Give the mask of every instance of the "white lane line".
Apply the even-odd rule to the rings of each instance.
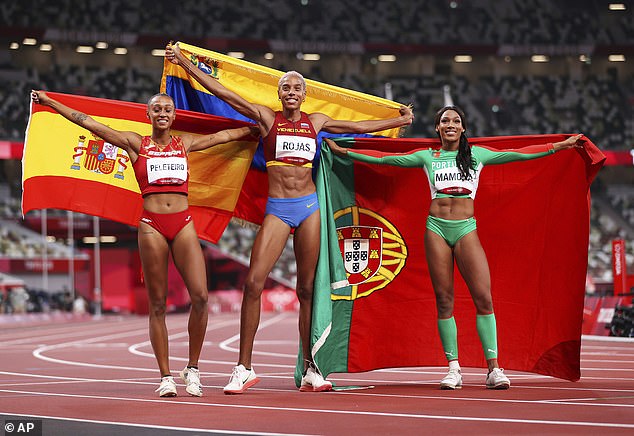
[[[473,402],[484,402],[514,404],[547,405],[588,406],[594,406],[614,408],[634,408],[634,404],[595,403],[590,405],[584,401],[614,399],[612,400],[630,399],[632,396],[620,397],[601,398],[563,399],[523,400],[519,399],[506,399],[467,397],[450,396],[452,397],[442,396],[416,395],[388,394],[366,392],[340,391],[336,395],[348,395],[372,397],[402,398],[428,400],[464,401]],[[462,386],[469,386],[464,384]]]
[[[593,371],[599,371],[620,372],[624,371],[630,374],[632,374],[632,368],[598,368],[582,367],[581,370],[582,372]],[[617,378],[621,380],[625,378],[618,377]],[[583,374],[581,378],[584,378]]]
[[[89,367],[94,368],[132,370],[150,372],[155,372],[156,368],[127,367],[129,366],[112,365],[98,364],[90,362],[83,362],[54,358],[44,355],[49,351],[81,346],[87,345],[109,340],[118,339],[129,336],[139,336],[140,330],[123,332],[80,340],[39,347],[32,352],[32,355],[38,359],[53,363],[65,365]],[[216,323],[208,328],[208,331],[224,327],[237,321],[231,320],[220,323]],[[187,334],[186,330],[185,332],[173,335],[169,337],[180,337]],[[170,357],[170,359],[179,360],[187,360],[186,358]],[[136,353],[142,355],[146,355],[154,358],[154,354],[148,354]],[[147,331],[145,327],[142,334],[146,335]],[[149,344],[148,340],[141,344]],[[229,365],[233,362],[225,362]]]
[[[253,432],[232,430],[228,429],[215,429],[189,428],[132,423],[117,422],[109,421],[82,419],[41,415],[6,413],[6,415],[28,418],[47,419],[64,421],[88,423],[118,426],[128,426],[138,428],[146,428],[162,430],[172,430],[180,432],[190,432],[201,433],[220,434],[224,435],[228,434],[251,435],[274,436],[310,436],[310,434],[288,433]]]
[[[281,321],[285,320],[290,317],[287,312],[281,312],[280,314],[271,318],[260,323],[258,330],[274,325]],[[230,345],[236,342],[239,342],[239,333],[219,343],[219,348],[223,350],[238,353],[239,349]],[[297,353],[293,354],[287,354],[267,352],[254,350],[253,355],[269,356],[289,358],[292,359],[297,357]]]
[[[9,341],[0,341],[0,346],[18,345],[37,344],[54,340],[61,339],[65,340],[76,337],[84,337],[89,338],[96,333],[103,333],[104,330],[103,325],[98,328],[88,330],[84,329],[76,330],[66,333],[57,332],[57,333],[46,335],[32,335],[27,338],[14,339]],[[129,326],[125,326],[125,329],[121,329],[121,331],[128,331],[130,330]],[[139,330],[137,331],[147,333],[147,327],[143,330]],[[108,331],[113,332],[113,329],[108,329]]]
[[[131,331],[102,336],[83,340],[68,342],[40,347],[36,348],[32,353],[35,358],[49,362],[65,365],[76,366],[87,366],[95,368],[121,369],[128,370],[136,369],[142,371],[149,371],[150,369],[109,365],[105,365],[52,358],[45,355],[49,351],[89,344],[106,340],[118,339],[129,336],[134,336],[138,335],[138,331]]]
[[[154,358],[153,352],[144,352],[139,350],[139,348],[151,348],[151,342],[148,340],[128,346],[128,351],[132,354],[141,356],[146,357],[150,357]],[[218,322],[207,326],[207,332],[222,328],[229,325],[235,324],[238,321],[234,320],[226,320],[228,321]],[[188,331],[186,330],[179,333],[175,333],[168,336],[168,341],[173,341],[184,337],[188,337]],[[170,355],[170,359],[172,358]]]
[[[335,394],[359,397],[394,398],[403,398],[419,400],[462,401],[511,404],[525,404],[536,405],[540,404],[555,405],[590,406],[617,408],[634,408],[634,404],[593,403],[589,404],[585,402],[610,399],[615,400],[630,399],[631,395],[620,397],[614,396],[610,397],[557,399],[527,400],[516,399],[467,397],[455,396],[425,395],[392,394],[354,391],[342,391]],[[143,381],[143,379],[110,379],[50,376],[28,374],[0,371],[0,374],[30,378],[52,380],[47,382],[37,383],[29,383],[28,386],[55,385],[73,383],[117,383],[143,385],[156,385],[154,378],[149,381]],[[289,379],[293,376],[289,373],[278,375],[261,373],[260,377],[268,379]],[[273,392],[285,392],[294,391],[294,389],[264,388],[251,388],[255,390]],[[6,391],[6,388],[18,383],[0,383],[0,392]],[[631,394],[634,390],[609,390],[610,394],[620,392]],[[436,385],[436,382],[418,382],[417,386]],[[412,384],[412,382],[403,381],[397,382],[392,381],[391,384]],[[205,388],[221,388],[221,386],[205,384]],[[25,387],[23,382],[18,386]],[[208,373],[202,373],[205,378]],[[30,393],[39,394],[39,393],[30,391]],[[470,386],[468,383],[463,386]]]
[[[591,341],[608,342],[627,343],[631,343],[633,342],[632,338],[622,337],[603,336],[587,335],[582,335],[582,341]]]
[[[634,424],[581,421],[547,420],[490,417],[480,417],[416,414],[350,410],[311,409],[295,407],[265,406],[243,405],[220,403],[204,403],[192,401],[179,401],[170,403],[174,408],[180,405],[219,408],[257,410],[267,410],[273,412],[301,412],[309,414],[326,414],[350,416],[361,416],[416,419],[427,420],[462,421],[495,423],[507,423],[562,426],[583,427],[616,428],[634,429]],[[47,396],[69,398],[105,400],[133,402],[140,403],[153,403],[165,405],[165,401],[160,399],[144,399],[124,397],[107,397],[103,396],[34,392],[0,389],[0,392],[38,396]],[[0,410],[0,413],[7,413]]]
[[[150,372],[155,372],[156,368],[147,368],[99,364],[88,362],[70,361],[72,360],[54,358],[44,355],[49,351],[88,345],[104,341],[130,336],[136,336],[140,334],[147,335],[147,330],[147,328],[130,331],[124,331],[119,333],[73,341],[50,345],[40,346],[32,352],[33,356],[39,359],[50,362],[64,365],[89,367],[93,368],[131,370]],[[128,351],[133,354],[154,359],[154,353],[140,351],[139,348],[147,347],[151,347],[150,340],[128,346]],[[221,322],[216,322],[209,326],[207,331],[219,329],[238,322],[235,318]],[[262,323],[260,327],[266,327],[277,323],[287,318],[286,312],[280,314]],[[230,361],[210,360],[201,359],[199,363],[211,364],[232,365],[236,362]],[[295,366],[288,364],[268,364],[259,364],[260,367],[287,368],[292,368]],[[267,353],[261,352],[259,353],[277,357],[286,357],[292,359],[296,357],[296,355],[277,353]],[[170,335],[169,340],[185,337],[188,335],[187,331]],[[179,361],[186,361],[189,359],[180,357],[170,356],[170,360]],[[239,334],[233,337],[239,338]]]

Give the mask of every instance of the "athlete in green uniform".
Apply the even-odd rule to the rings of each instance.
[[[465,118],[462,110],[454,106],[446,106],[438,111],[435,118],[435,129],[441,141],[440,150],[426,149],[409,153],[386,155],[378,157],[339,147],[333,140],[325,139],[335,154],[374,164],[385,164],[406,167],[422,167],[428,176],[432,198],[425,233],[425,247],[429,270],[436,298],[439,332],[444,351],[449,363],[449,371],[440,384],[441,389],[451,389],[462,388],[462,379],[458,358],[457,331],[453,313],[454,302],[453,273],[454,259],[468,287],[477,311],[476,325],[488,366],[486,387],[490,389],[509,389],[510,381],[498,364],[497,334],[491,294],[490,272],[486,256],[478,237],[474,215],[474,202],[481,170],[486,165],[533,159],[543,157],[562,149],[581,146],[581,135],[572,136],[561,142],[530,146],[513,150],[495,150],[480,146],[470,146],[465,133]]]

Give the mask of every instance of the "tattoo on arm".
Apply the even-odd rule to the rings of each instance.
[[[71,116],[76,123],[80,125],[83,125],[83,122],[89,117],[85,114],[80,112],[73,112],[71,115]]]

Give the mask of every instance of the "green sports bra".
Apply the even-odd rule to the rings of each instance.
[[[457,150],[425,149],[408,153],[390,154],[383,154],[379,157],[366,154],[361,150],[348,150],[348,156],[353,159],[364,162],[378,164],[384,164],[402,167],[422,167],[428,177],[432,199],[439,198],[475,198],[481,170],[486,165],[498,164],[539,158],[556,152],[552,143],[538,145],[534,145],[512,150],[500,150],[476,145],[471,146],[473,166],[471,172],[471,177],[467,179],[461,174],[456,162]]]

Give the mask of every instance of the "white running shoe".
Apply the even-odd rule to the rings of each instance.
[[[200,381],[200,377],[199,370],[194,368],[189,368],[185,367],[180,373],[181,379],[185,382],[186,386],[186,390],[191,396],[202,397],[203,393],[202,389],[202,385]]]
[[[494,389],[498,390],[509,389],[510,385],[510,381],[507,376],[503,373],[503,369],[499,368],[495,368],[486,376],[486,389]]]
[[[172,376],[165,376],[167,377],[162,377],[161,382],[159,386],[154,392],[159,392],[159,397],[173,397],[177,396],[176,384]]]
[[[228,384],[224,388],[224,394],[241,394],[260,381],[253,369],[248,370],[241,364],[234,367]]]
[[[445,377],[441,380],[440,385],[440,389],[444,390],[448,390],[461,389],[462,387],[462,377],[460,369],[450,369]]]
[[[310,364],[305,374],[302,378],[301,383],[299,390],[302,392],[317,392],[330,391],[332,388],[332,383],[324,379],[317,369],[317,368]]]

